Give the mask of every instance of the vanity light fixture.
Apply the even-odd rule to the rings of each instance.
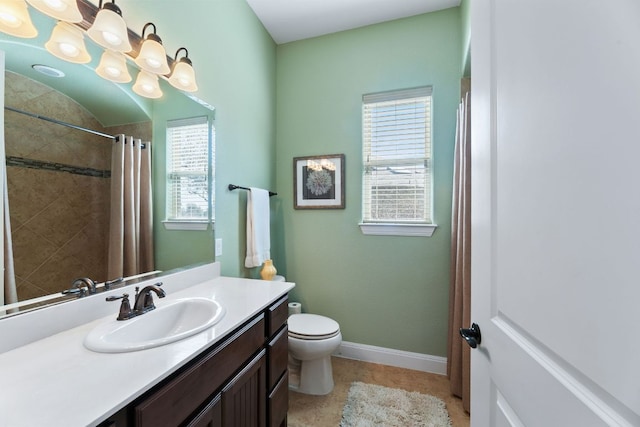
[[[128,52],[132,50],[128,35],[128,28],[123,18],[120,8],[116,5],[114,0],[110,3],[103,4],[102,0],[99,0],[99,10],[92,25],[87,31],[90,38],[102,47],[119,52]]]
[[[27,5],[24,0],[0,0],[0,31],[1,31],[10,35],[23,38],[33,38],[37,36],[37,31],[32,22],[27,7]]]
[[[162,97],[162,92],[159,86],[158,77],[156,74],[150,73],[142,69],[139,73],[135,83],[132,88],[134,92],[141,96],[148,98],[156,99]]]
[[[78,8],[76,0],[26,0],[29,4],[41,12],[58,20],[76,23],[81,22],[83,19],[82,15]]]
[[[169,78],[169,83],[176,88],[188,92],[195,92],[198,88],[196,83],[195,74],[191,61],[188,57],[188,49],[182,47],[177,50],[175,56],[171,75]],[[178,55],[183,49],[186,55],[178,60]]]
[[[139,55],[135,58],[135,63],[144,70],[150,73],[166,75],[170,72],[164,47],[163,48],[161,38],[156,34],[156,26],[152,23],[147,23],[143,28],[141,37],[142,39]],[[148,34],[145,39],[145,31],[149,26],[153,26],[153,33]]]
[[[97,74],[105,79],[118,83],[126,83],[131,82],[132,78],[128,70],[125,57],[122,53],[109,50],[105,50],[102,56],[99,64],[96,70]]]
[[[77,27],[72,24],[63,21],[59,21],[54,28],[51,37],[47,43],[45,43],[45,48],[56,57],[74,63],[88,63],[91,59],[84,43],[84,39],[83,32]]]

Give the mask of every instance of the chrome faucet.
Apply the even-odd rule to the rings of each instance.
[[[167,295],[164,290],[160,288],[162,281],[155,284],[146,286],[141,290],[137,287],[135,288],[136,292],[134,306],[132,310],[128,297],[128,293],[121,296],[111,296],[106,298],[106,301],[111,301],[122,300],[117,320],[127,320],[143,314],[156,308],[153,302],[151,292],[155,292],[159,298],[163,298]]]
[[[71,288],[62,292],[62,294],[78,294],[78,297],[83,297],[89,294],[96,294],[96,284],[91,278],[86,277],[84,278],[79,278],[74,280]]]

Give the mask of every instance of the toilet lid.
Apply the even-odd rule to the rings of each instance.
[[[339,324],[332,319],[320,315],[310,314],[294,314],[288,317],[288,335],[295,338],[313,340],[324,339],[334,337],[340,333]]]

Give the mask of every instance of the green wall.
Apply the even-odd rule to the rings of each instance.
[[[279,243],[273,256],[277,269],[297,284],[291,298],[302,302],[304,311],[330,316],[339,322],[345,341],[441,356],[446,356],[452,172],[456,112],[462,66],[461,59],[460,11],[456,8],[277,46],[277,121],[276,168],[279,203],[277,207],[276,239]],[[434,108],[433,136],[435,221],[439,226],[432,237],[363,236],[358,226],[361,216],[361,94],[432,84]],[[342,210],[293,210],[293,157],[336,153],[346,154],[346,208]]]
[[[165,95],[161,99],[154,102],[153,117],[153,146],[152,144],[154,187],[154,246],[156,269],[167,270],[200,262],[210,261],[214,259],[213,231],[210,224],[206,231],[194,231],[166,230],[162,222],[165,218],[166,194],[166,125],[168,120],[192,117],[207,116],[212,122],[215,113],[176,91],[172,91],[165,81],[161,86]]]
[[[186,46],[198,74],[199,97],[215,106],[216,144],[216,209],[215,238],[223,238],[222,273],[229,276],[257,277],[257,270],[244,269],[246,191],[228,192],[228,183],[267,188],[280,193],[272,202],[272,256],[279,271],[297,284],[291,297],[302,302],[306,311],[328,315],[340,322],[345,341],[442,356],[446,355],[450,234],[450,204],[454,129],[464,51],[461,8],[452,9],[278,46],[272,40],[244,0],[180,1],[157,0],[161,5],[153,9],[153,18],[166,45],[173,39]],[[413,237],[363,236],[360,231],[360,193],[361,95],[366,93],[433,84],[434,92],[434,128],[435,220],[439,227],[431,238]],[[346,154],[346,210],[293,210],[292,158],[298,156],[337,153]],[[155,229],[158,268],[165,269],[213,259],[213,231],[165,231],[160,223],[165,213],[156,208]],[[171,99],[154,107],[155,135],[165,132],[156,123],[184,116],[192,107]],[[155,138],[155,165],[163,164],[164,134]],[[155,195],[163,194],[163,170],[156,167]],[[123,12],[142,7],[145,2],[121,0]],[[166,46],[173,53],[179,46]]]
[[[156,246],[156,267],[163,270],[203,261],[213,261],[213,238],[223,238],[223,254],[220,258],[222,274],[230,276],[250,276],[258,272],[244,270],[246,195],[242,191],[230,192],[226,189],[229,183],[268,188],[275,188],[275,96],[276,46],[245,0],[217,0],[213,1],[191,0],[157,0],[153,2],[136,0],[120,0],[118,4],[128,22],[141,21],[140,27],[149,19],[155,23],[170,56],[182,45],[187,48],[197,74],[199,90],[196,95],[215,107],[216,147],[216,214],[215,231],[166,231],[161,223],[164,218],[164,123],[169,119],[186,117],[203,110],[185,97],[156,102],[153,110],[154,128],[155,194],[156,198],[154,235]]]

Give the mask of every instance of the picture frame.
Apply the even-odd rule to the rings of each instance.
[[[293,161],[294,185],[294,209],[345,209],[345,154],[332,154],[330,155],[322,155],[299,157],[294,157]]]

